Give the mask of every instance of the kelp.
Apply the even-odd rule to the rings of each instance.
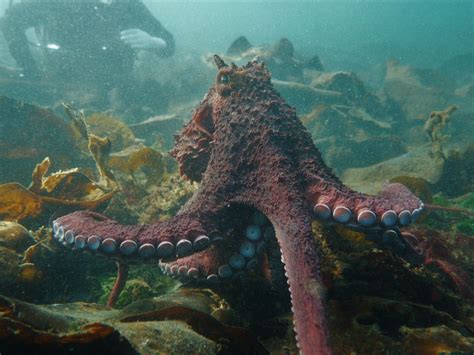
[[[473,292],[474,288],[472,261],[474,257],[474,240],[471,236],[454,233],[449,229],[450,223],[445,221],[447,232],[429,228],[425,225],[434,217],[430,216],[411,229],[402,229],[403,238],[413,246],[423,255],[423,262],[418,265],[404,261],[397,253],[381,245],[362,239],[360,234],[339,227],[313,223],[313,231],[322,257],[321,272],[327,291],[329,322],[334,353],[376,353],[431,354],[441,352],[469,352],[474,346]],[[467,196],[463,207],[468,208],[472,202]],[[413,182],[422,184],[422,180]],[[433,203],[438,203],[435,196]],[[457,206],[462,206],[458,200]]]
[[[135,136],[132,131],[123,121],[116,117],[101,113],[96,113],[85,118],[89,132],[97,136],[107,136],[112,143],[114,149],[119,150],[125,149],[127,147],[134,144],[135,140]]]
[[[465,335],[469,333],[467,322],[460,322],[445,312],[438,310],[432,306],[422,305],[411,302],[393,300],[381,297],[357,297],[352,299],[333,301],[330,306],[330,311],[334,316],[331,321],[334,329],[333,341],[336,345],[336,353],[385,354],[432,354],[469,352],[474,347],[474,338]],[[354,343],[354,339],[360,340]]]
[[[232,348],[235,352],[248,354],[252,353],[259,354],[264,354],[268,353],[253,335],[243,328],[224,325],[210,315],[182,306],[176,305],[160,310],[146,313],[139,315],[122,318],[121,321],[126,323],[142,321],[163,321],[171,319],[175,319],[183,321],[189,325],[194,331],[216,342],[220,342],[224,341],[227,346]]]
[[[449,105],[445,110],[439,111],[432,111],[429,116],[426,120],[424,124],[423,130],[426,134],[430,140],[432,148],[433,155],[435,159],[446,159],[445,155],[443,151],[443,147],[444,143],[448,140],[449,136],[445,135],[443,131],[446,126],[450,120],[452,114],[459,108],[455,105]]]
[[[0,221],[0,289],[2,292],[7,289],[11,289],[11,285],[19,285],[22,283],[31,284],[41,279],[42,274],[31,261],[29,256],[35,253],[38,248],[39,244],[26,228],[19,224],[14,222],[4,221]]]
[[[112,198],[116,190],[102,187],[77,170],[61,171],[45,177],[51,164],[49,158],[45,158],[35,169],[32,176],[32,183],[28,189],[17,183],[9,183],[0,185],[0,219],[19,222],[23,224],[47,224],[49,216],[81,209],[96,210],[106,207],[106,203]]]
[[[86,141],[88,150],[91,154],[95,162],[100,178],[100,183],[107,188],[112,189],[119,188],[112,173],[107,164],[112,148],[112,141],[107,137],[104,138],[91,133],[83,112],[77,109],[72,104],[62,103],[66,113],[71,120],[76,133]]]
[[[142,170],[146,176],[149,184],[159,182],[162,178],[165,171],[165,165],[162,154],[152,149],[141,144],[132,146],[120,152],[111,154],[108,163],[111,168],[126,173],[135,181],[135,174],[140,170]]]
[[[67,213],[76,210],[84,209],[93,210],[99,210],[106,207],[107,203],[115,193],[115,191],[105,192],[101,195],[97,197],[89,199],[87,195],[82,199],[78,200],[72,200],[38,195],[32,192],[20,184],[16,183],[0,184],[0,219],[10,221],[15,221],[27,225],[43,225],[48,223],[50,216],[59,213]]]
[[[78,210],[100,210],[106,207],[107,203],[119,189],[114,177],[107,164],[111,150],[111,142],[107,137],[103,138],[90,133],[82,112],[75,109],[72,105],[64,104],[65,112],[71,120],[73,129],[77,131],[77,135],[86,141],[88,149],[94,160],[99,174],[99,181],[95,182],[76,168],[57,172],[47,176],[48,171],[52,165],[49,157],[44,158],[42,162],[36,165],[32,174],[32,182],[28,188],[17,182],[7,183],[0,186],[0,220],[14,221],[29,225],[44,225],[48,223],[51,216],[56,216]],[[45,113],[32,105],[27,105],[28,111],[39,112],[45,117],[50,117]],[[70,137],[74,136],[70,131]]]
[[[234,353],[261,354],[268,353],[253,334],[246,329],[222,323],[210,315],[211,309],[218,307],[217,296],[208,290],[182,290],[150,300],[140,301],[120,311],[92,304],[82,303],[42,306],[31,304],[10,298],[0,296],[0,352],[6,353],[13,348],[17,351],[40,353],[67,353],[78,354],[88,350],[101,351],[107,343],[107,351],[120,354],[185,352],[185,350],[198,354]]]

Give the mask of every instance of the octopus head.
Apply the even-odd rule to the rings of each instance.
[[[244,102],[249,98],[254,99],[255,93],[264,92],[265,88],[271,89],[270,74],[265,65],[256,58],[243,67],[238,67],[233,63],[229,66],[218,56],[214,54],[214,61],[218,70],[214,84],[209,90],[193,114],[191,121],[186,124],[180,135],[175,137],[176,143],[171,155],[177,159],[181,176],[192,181],[200,181],[207,167],[215,136],[215,130],[223,116],[223,112],[229,112],[239,107],[250,106]]]
[[[270,74],[265,65],[265,63],[260,61],[258,57],[255,58],[246,65],[242,67],[238,67],[233,63],[229,66],[218,56],[214,54],[214,60],[218,70],[215,82],[214,89],[209,92],[213,95],[214,103],[218,104],[226,101],[222,98],[230,97],[231,100],[240,97],[248,91],[252,91],[257,88],[262,90],[262,86],[266,86],[271,87],[270,80]]]

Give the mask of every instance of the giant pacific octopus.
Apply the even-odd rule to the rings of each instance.
[[[297,117],[296,113],[272,87],[271,76],[264,63],[254,60],[242,67],[225,64],[221,58],[214,56],[218,71],[215,83],[209,90],[176,140],[176,145],[171,154],[176,158],[182,177],[200,183],[199,189],[174,217],[166,221],[147,225],[123,225],[98,213],[82,211],[62,216],[53,222],[54,239],[75,250],[85,250],[112,258],[123,264],[138,262],[155,262],[166,272],[175,276],[212,282],[224,281],[245,270],[259,268],[265,255],[269,238],[276,238],[279,245],[291,296],[297,345],[303,354],[323,354],[332,353],[324,308],[324,286],[321,279],[318,251],[313,238],[312,221],[316,219],[333,224],[340,224],[365,232],[375,240],[391,246],[406,257],[411,256],[410,245],[401,237],[400,228],[417,219],[424,207],[420,200],[401,184],[390,184],[376,197],[356,192],[345,186],[324,163],[308,132]]]

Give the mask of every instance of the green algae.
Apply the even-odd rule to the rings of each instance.
[[[135,265],[131,267],[128,280],[117,301],[116,308],[122,308],[136,301],[156,297],[176,290],[181,284],[180,282],[163,274],[162,273],[158,266],[154,267],[150,265],[143,265],[135,266]],[[99,290],[98,301],[101,304],[106,304],[108,298],[116,279],[116,276],[107,275],[100,280],[101,290]]]
[[[449,208],[457,208],[466,210],[466,213],[451,211],[436,210],[429,212],[428,217],[423,221],[428,227],[452,233],[454,235],[460,233],[474,237],[474,216],[473,218],[474,210],[474,193],[470,193],[454,199],[450,199],[440,194],[433,196],[433,205]],[[468,214],[469,210],[473,214]]]

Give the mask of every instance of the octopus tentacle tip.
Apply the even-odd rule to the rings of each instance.
[[[399,223],[401,226],[405,226],[409,225],[412,221],[412,215],[409,210],[404,210],[400,212],[398,218]]]
[[[101,239],[100,237],[96,235],[91,235],[87,240],[87,245],[90,250],[95,251],[99,249],[101,243]]]
[[[109,254],[111,254],[115,252],[117,247],[116,244],[117,244],[115,240],[111,238],[107,238],[103,240],[101,244],[101,249],[104,253]]]
[[[138,250],[138,255],[143,258],[149,258],[153,256],[154,255],[156,251],[154,245],[150,243],[145,243],[141,245]]]
[[[68,230],[64,235],[64,242],[68,245],[72,245],[74,243],[75,239],[74,232],[72,230]]]
[[[171,242],[167,241],[162,241],[164,242],[159,243],[156,249],[156,254],[157,252],[158,257],[163,258],[170,256],[173,254],[175,248],[173,244]]]
[[[247,258],[251,258],[255,255],[256,251],[255,245],[252,242],[246,241],[241,244],[239,251],[241,255]]]
[[[120,245],[119,249],[122,254],[127,256],[130,255],[131,255],[137,251],[138,247],[137,243],[135,241],[131,240],[124,240]]]
[[[374,225],[377,219],[376,215],[373,211],[369,210],[363,210],[358,214],[357,219],[358,223],[363,226],[365,227],[369,227]]]
[[[258,241],[261,237],[261,230],[259,226],[255,225],[249,225],[246,229],[245,234],[247,239],[251,240],[252,241]]]
[[[222,278],[229,278],[231,277],[233,273],[232,270],[230,266],[226,264],[219,267],[218,271],[218,275]]]
[[[74,244],[74,248],[77,250],[82,250],[86,246],[87,240],[85,236],[83,235],[77,235],[75,238]]]
[[[229,263],[231,267],[237,270],[240,270],[244,268],[246,263],[245,259],[242,255],[238,254],[233,254],[229,260]]]
[[[328,219],[331,215],[331,210],[329,206],[325,204],[321,203],[319,203],[315,205],[313,209],[314,215],[319,219],[324,220]]]
[[[350,219],[352,215],[350,209],[344,206],[336,206],[333,212],[333,216],[334,220],[338,222],[343,224],[349,222]]]
[[[205,235],[199,235],[193,242],[193,249],[197,251],[200,251],[205,249],[209,246],[211,242],[209,237]]]
[[[389,227],[393,226],[397,223],[397,219],[398,217],[395,211],[391,210],[386,210],[388,211],[384,212],[381,218],[381,223],[387,227]]]
[[[189,255],[192,251],[192,242],[187,239],[182,239],[178,241],[176,245],[176,255],[179,257],[181,257]]]

